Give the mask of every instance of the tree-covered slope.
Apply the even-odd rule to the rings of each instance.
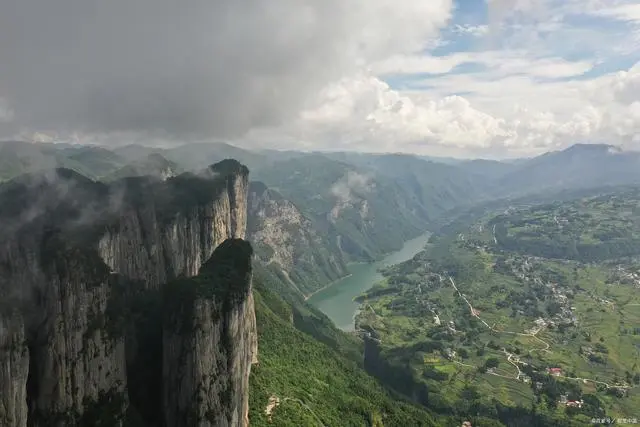
[[[149,176],[161,179],[165,179],[174,176],[181,171],[180,167],[175,163],[166,159],[165,157],[158,153],[151,153],[147,155],[131,162],[104,177],[103,180],[110,181],[129,177],[144,176]]]
[[[640,152],[624,151],[614,146],[602,144],[576,144],[564,150],[546,153],[518,164],[516,168],[495,181],[494,190],[496,195],[513,195],[570,189],[581,189],[606,186],[614,186],[640,183]]]
[[[486,196],[489,184],[493,178],[503,170],[507,170],[508,166],[499,162],[479,161],[462,162],[455,165],[442,163],[421,159],[412,155],[401,154],[339,153],[344,161],[372,171],[377,175],[386,177],[415,197],[424,210],[429,220],[434,220],[449,210],[481,199]]]
[[[365,372],[356,362],[341,355],[335,350],[300,331],[292,323],[293,313],[291,307],[271,291],[267,290],[259,274],[254,277],[255,297],[259,339],[259,363],[252,368],[250,383],[250,424],[255,427],[276,425],[284,427],[315,426],[386,426],[390,427],[450,425],[438,422],[425,410],[392,395]]]
[[[283,279],[294,291],[302,296],[307,296],[329,283],[347,275],[347,268],[340,250],[332,236],[316,226],[317,222],[305,215],[291,202],[277,192],[266,187],[263,183],[254,181],[250,183],[247,233],[256,250],[256,256],[262,264],[279,268]]]
[[[278,162],[270,166],[257,170],[254,175],[259,179],[291,201],[321,229],[334,238],[337,245],[351,260],[368,260],[377,258],[384,253],[399,249],[405,240],[416,236],[426,228],[426,215],[422,206],[414,195],[392,180],[369,171],[363,171],[350,164],[330,159],[322,155],[314,154]]]
[[[576,199],[572,201],[550,203],[522,209],[513,209],[492,219],[489,225],[493,227],[496,245],[501,249],[519,252],[541,257],[569,259],[590,262],[640,255],[640,192],[637,188],[620,191]]]
[[[25,173],[31,173],[58,168],[67,168],[93,179],[99,178],[113,172],[127,163],[125,159],[110,151],[101,147],[73,145],[67,144],[37,143],[14,141],[0,141],[0,181],[11,179]]]

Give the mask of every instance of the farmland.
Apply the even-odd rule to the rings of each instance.
[[[562,425],[582,424],[594,417],[632,417],[640,402],[640,265],[634,257],[640,246],[629,244],[640,235],[638,194],[624,193],[541,206],[517,208],[485,217],[451,235],[441,236],[411,260],[384,270],[384,280],[359,298],[364,304],[356,323],[362,332],[375,340],[383,358],[392,366],[409,368],[416,382],[426,385],[430,402],[464,411],[473,410],[492,417],[501,407],[526,408]]]

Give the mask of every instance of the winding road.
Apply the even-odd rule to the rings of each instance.
[[[542,351],[551,352],[549,343],[536,336],[543,329],[541,328],[532,333],[525,333],[510,331],[505,331],[497,330],[481,319],[477,311],[468,300],[465,295],[461,293],[451,276],[447,276],[450,283],[460,297],[465,301],[469,308],[472,315],[492,331],[499,333],[513,334],[514,335],[532,337],[545,345],[545,348],[535,350]],[[523,375],[518,365],[527,363],[520,361],[518,357],[503,348],[503,351],[507,357],[507,361],[517,369],[517,373],[515,377],[509,377],[492,372],[490,374],[506,378],[520,380],[520,377]],[[601,384],[608,388],[618,388],[625,389],[634,388],[631,386],[610,384],[605,382],[588,378],[572,377],[558,375],[557,377],[585,382],[586,381]],[[454,361],[456,364],[464,366],[477,368],[475,366],[466,364],[460,362]],[[439,280],[443,280],[442,276],[438,274]]]
[[[474,308],[465,295],[461,293],[452,277],[448,275],[448,279],[453,287],[457,293],[466,303],[468,305],[472,315],[476,318],[489,329],[494,332],[499,333],[509,334],[521,336],[532,337],[542,343],[546,347],[539,349],[535,350],[541,351],[552,352],[549,350],[550,346],[549,343],[536,336],[543,329],[541,328],[533,333],[525,333],[510,331],[498,330],[491,326],[479,316],[478,311]],[[442,282],[442,276],[438,275]]]

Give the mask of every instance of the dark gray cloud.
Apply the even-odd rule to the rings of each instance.
[[[358,8],[342,0],[225,0],[62,0],[0,0],[0,97],[9,103],[1,111],[12,111],[12,129],[78,130],[88,132],[137,131],[164,131],[174,135],[232,136],[259,125],[278,123],[297,110],[309,95],[353,65],[362,39],[353,36],[353,27],[358,24]]]

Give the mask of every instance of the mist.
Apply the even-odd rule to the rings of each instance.
[[[365,174],[361,174],[354,171],[348,171],[341,179],[334,183],[330,189],[330,193],[342,203],[352,202],[355,200],[354,193],[359,194],[363,194],[367,193],[371,190],[372,180],[372,176]]]

